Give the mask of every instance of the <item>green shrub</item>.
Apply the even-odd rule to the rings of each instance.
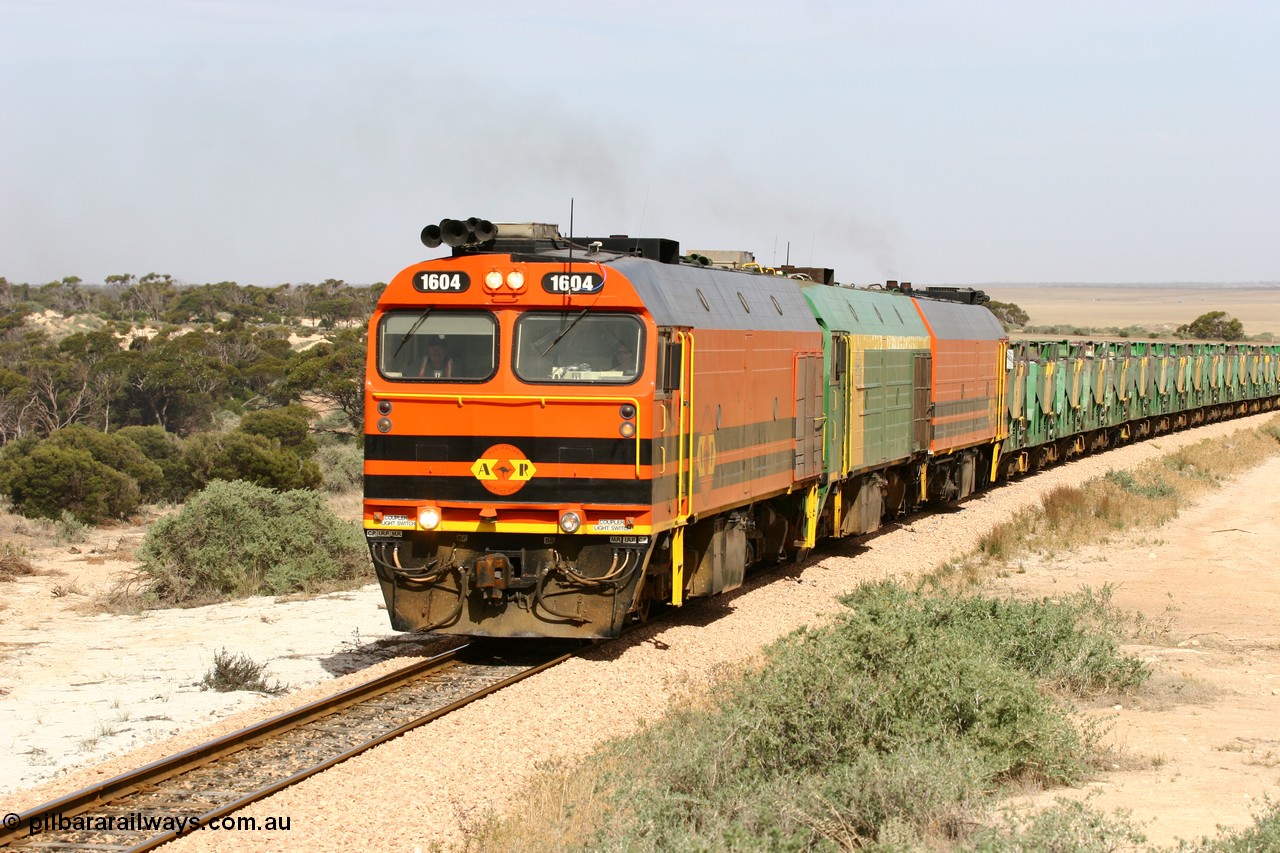
[[[181,439],[176,435],[167,431],[164,427],[158,425],[144,426],[133,425],[121,428],[115,433],[118,437],[126,439],[136,446],[146,457],[154,462],[179,458],[181,454]]]
[[[354,440],[358,441],[360,436],[352,432],[350,418],[340,410],[332,410],[318,417],[314,423],[316,441],[322,447],[337,444],[349,444]]]
[[[30,517],[60,518],[64,510],[70,512],[81,522],[90,524],[126,516],[134,511],[142,501],[152,499],[163,486],[164,476],[160,468],[146,457],[134,443],[117,435],[104,433],[82,425],[70,425],[42,439],[30,436],[8,443],[0,455],[0,490],[9,495],[17,511]]]
[[[1026,602],[912,593],[889,582],[864,586],[842,601],[848,607],[827,627],[799,631],[768,649],[764,668],[717,686],[704,706],[688,706],[636,736],[613,743],[583,766],[565,772],[595,779],[584,792],[579,781],[568,809],[549,807],[574,838],[565,845],[595,849],[916,849],[924,839],[957,838],[972,830],[975,811],[991,791],[1006,782],[1072,783],[1087,773],[1088,746],[1061,705],[1045,688],[1085,694],[1139,684],[1147,673],[1141,662],[1118,655],[1105,594],[1088,593],[1062,602]]]
[[[316,441],[309,436],[309,412],[305,407],[297,405],[276,409],[253,411],[243,414],[238,429],[242,432],[259,435],[278,441],[280,446],[291,450],[304,459],[310,457],[316,451]]]
[[[332,493],[343,493],[361,489],[363,485],[363,454],[360,448],[351,444],[330,444],[320,448],[314,458],[321,471],[325,488]]]
[[[217,480],[241,480],[267,488],[285,490],[318,487],[321,483],[320,470],[313,461],[300,458],[297,453],[264,436],[237,431],[225,433],[204,433],[193,436],[186,441],[183,451],[183,462],[196,488],[202,488]]]
[[[1141,483],[1132,472],[1113,470],[1107,472],[1105,479],[1128,493],[1142,497],[1157,499],[1177,495],[1177,490],[1158,477],[1152,477],[1150,483]]]
[[[73,512],[63,509],[55,527],[55,541],[60,544],[75,543],[83,543],[87,537],[86,523],[76,516]]]
[[[150,460],[158,466],[162,474],[162,481],[156,497],[176,502],[182,501],[193,489],[194,485],[183,459],[183,443],[181,438],[158,425],[142,426],[121,427],[115,434],[133,443]]]
[[[1271,853],[1280,849],[1280,805],[1268,796],[1261,811],[1254,816],[1254,824],[1241,830],[1221,830],[1216,838],[1203,838],[1193,842],[1184,841],[1175,848],[1176,853]]]
[[[1148,840],[1127,812],[1106,815],[1080,802],[1059,798],[1054,806],[1021,820],[1009,819],[1002,829],[994,829],[981,832],[964,849],[980,853],[1030,853],[1034,851],[1052,851],[1056,853],[1111,853],[1118,850],[1135,850]]]
[[[162,518],[151,526],[138,553],[149,596],[164,604],[195,604],[249,595],[312,592],[360,583],[369,575],[367,552],[359,530],[331,514],[318,492],[303,490],[278,492],[242,481],[216,481],[192,497],[179,512]]]
[[[11,498],[15,509],[23,515],[57,520],[67,511],[82,523],[95,523],[126,516],[136,510],[141,501],[141,490],[133,478],[99,461],[86,449],[62,446],[51,439],[35,443],[26,454],[17,452],[5,453],[0,485]]]
[[[1112,587],[1105,587],[1097,591],[1087,588],[1058,600],[1043,599],[1035,601],[1007,600],[979,597],[941,597],[924,599],[921,608],[931,626],[955,632],[989,648],[1002,664],[1026,673],[1042,683],[1079,697],[1140,687],[1150,676],[1150,669],[1138,659],[1120,654],[1116,633],[1125,620],[1111,608]]]
[[[73,424],[51,434],[47,440],[55,446],[86,450],[97,461],[131,478],[136,482],[143,501],[153,500],[163,484],[163,474],[158,465],[151,461],[135,443],[117,434],[108,434],[80,424]]]

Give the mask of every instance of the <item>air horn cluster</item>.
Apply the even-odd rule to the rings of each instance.
[[[429,248],[435,248],[443,244],[454,247],[491,242],[497,237],[498,229],[492,222],[473,217],[465,220],[442,219],[438,225],[428,225],[421,232],[421,242]]]

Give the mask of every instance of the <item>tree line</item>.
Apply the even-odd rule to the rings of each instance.
[[[111,276],[104,286],[87,286],[73,278],[38,286],[11,283],[0,277],[0,444],[29,435],[46,436],[70,424],[84,424],[108,433],[126,426],[156,425],[184,437],[210,428],[218,411],[281,407],[308,399],[347,416],[342,428],[353,434],[361,431],[365,323],[383,286],[354,287],[333,279],[317,285],[282,285],[276,288],[242,287],[231,282],[194,286],[179,286],[169,276],[141,276]],[[30,319],[47,311],[82,320],[82,329],[59,337]],[[290,346],[290,334],[323,332],[324,342],[299,351]]]
[[[1246,340],[1246,334],[1242,322],[1224,311],[1218,310],[1204,313],[1189,323],[1178,326],[1172,333],[1174,338],[1194,340],[1208,340],[1234,342]],[[1029,326],[1030,317],[1026,311],[1016,304],[990,300],[986,306],[1007,331],[1024,329],[1033,333],[1060,333],[1060,327],[1041,327]],[[1136,327],[1100,330],[1102,334],[1111,334],[1124,338],[1139,336],[1146,337],[1160,337],[1149,330]],[[1100,332],[1095,329],[1079,329],[1068,334],[1090,334]]]
[[[0,282],[0,490],[21,513],[57,518],[63,509],[88,522],[126,515],[146,500],[179,500],[217,479],[242,480],[277,489],[317,488],[325,481],[313,457],[318,447],[312,435],[326,436],[326,445],[345,443],[356,455],[362,428],[366,322],[384,286],[357,287],[338,280],[265,288],[232,284],[182,285],[168,275],[110,276],[103,285],[87,285],[74,277],[39,285]],[[298,350],[289,341],[295,335],[321,335],[320,342]],[[338,465],[350,481],[350,459]]]

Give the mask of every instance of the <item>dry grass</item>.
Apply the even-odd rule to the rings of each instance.
[[[1185,705],[1207,705],[1219,699],[1222,695],[1222,689],[1190,673],[1157,672],[1133,699],[1144,711],[1157,712]]]
[[[1098,771],[1137,771],[1153,769],[1166,763],[1167,759],[1162,756],[1146,755],[1136,750],[1126,741],[1117,736],[1115,729],[1118,716],[1113,714],[1103,717],[1091,717],[1077,716],[1076,720],[1081,732],[1081,738],[1086,747],[1086,759],[1090,767]]]
[[[361,521],[363,517],[363,491],[358,489],[327,493],[325,501],[329,509],[340,519],[352,521]]]
[[[11,541],[16,538],[45,539],[52,536],[55,527],[54,523],[46,519],[29,519],[12,511],[12,504],[7,496],[0,496],[0,540]]]
[[[601,779],[621,774],[625,771],[617,759],[611,758],[590,769],[575,762],[563,762],[541,768],[519,795],[523,813],[537,816],[538,831],[532,833],[525,822],[489,813],[466,828],[462,849],[468,853],[499,850],[515,853],[542,853],[553,850],[588,850],[598,830],[599,815],[611,812],[614,802],[609,791],[601,788]]]
[[[9,541],[0,542],[0,581],[13,581],[18,577],[36,574],[36,569],[29,559],[25,548]]]
[[[1225,440],[1207,440],[1173,452],[1129,471],[1114,471],[1076,487],[1060,486],[1044,495],[1039,506],[1022,511],[983,535],[975,552],[934,572],[926,581],[935,586],[968,586],[1018,569],[1015,560],[1026,553],[1048,555],[1084,546],[1105,543],[1128,531],[1155,528],[1177,517],[1180,507],[1196,499],[1198,495],[1237,474],[1250,469],[1280,453],[1280,417],[1258,429],[1242,430]]]
[[[157,603],[154,596],[148,594],[150,579],[135,567],[120,574],[106,591],[95,596],[92,601],[93,612],[115,615],[138,615],[156,607]]]

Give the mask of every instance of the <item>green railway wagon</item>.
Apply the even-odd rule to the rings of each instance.
[[[1280,345],[1235,344],[1204,342],[1088,341],[1029,341],[1011,343],[1007,364],[1007,415],[1010,423],[1002,464],[1004,475],[1030,470],[1072,455],[1237,414],[1273,409],[1280,394]]]
[[[1031,455],[1023,455],[1023,471],[1028,464],[1037,467],[1055,459],[1055,443],[1060,439],[1077,431],[1077,426],[1070,412],[1067,376],[1067,365],[1073,348],[1069,341],[1028,341],[1011,342],[1006,362],[1007,378],[1007,408],[1009,428],[1004,451],[1037,451]]]

